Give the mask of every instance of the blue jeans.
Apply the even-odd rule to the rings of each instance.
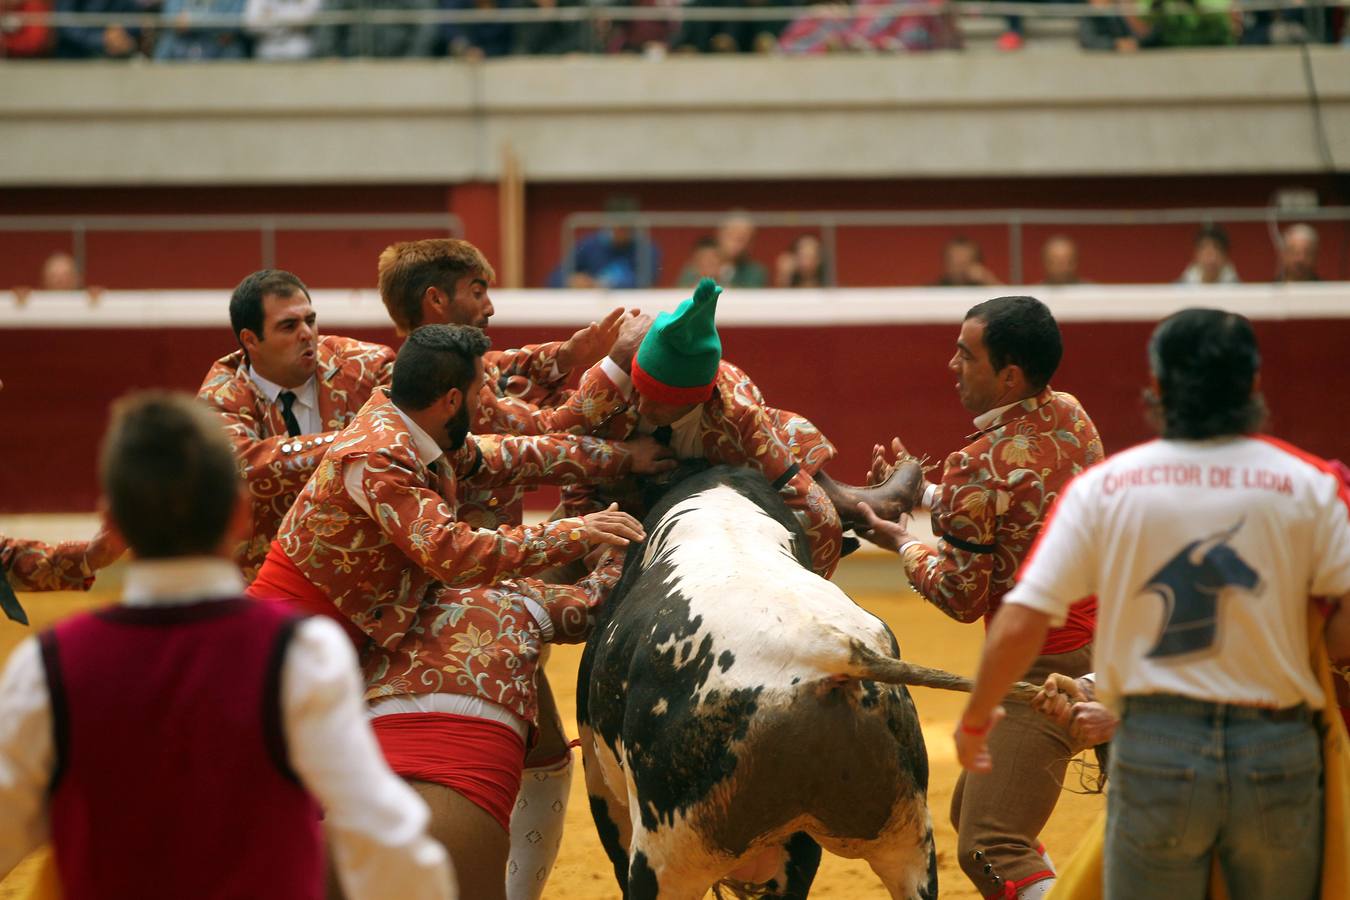
[[[1213,859],[1219,862],[1232,900],[1307,900],[1319,894],[1323,809],[1321,744],[1312,712],[1305,707],[1275,712],[1248,707],[1228,706],[1166,695],[1129,697],[1112,746],[1104,875],[1106,900],[1161,898],[1168,900],[1204,900]]]

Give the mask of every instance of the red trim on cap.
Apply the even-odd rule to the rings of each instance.
[[[712,394],[713,382],[703,386],[687,387],[672,386],[659,381],[642,369],[635,354],[633,361],[631,375],[634,387],[644,397],[655,402],[672,405],[684,405],[706,401]]]

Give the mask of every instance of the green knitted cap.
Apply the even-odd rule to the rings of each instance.
[[[710,277],[700,281],[691,298],[684,300],[673,313],[663,313],[658,316],[639,347],[633,368],[635,385],[642,394],[664,402],[691,402],[706,398],[717,375],[723,350],[715,325],[717,300],[722,290]]]

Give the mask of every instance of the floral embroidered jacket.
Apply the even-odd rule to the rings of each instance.
[[[41,541],[13,539],[0,535],[0,570],[14,589],[21,591],[88,590],[94,582],[95,573],[88,563],[86,556],[88,545],[85,541],[64,541],[54,547]]]
[[[429,467],[418,455],[411,433],[384,390],[378,390],[351,425],[338,436],[282,523],[278,539],[283,552],[372,642],[363,655],[371,695],[445,690],[474,693],[532,716],[533,698],[514,678],[521,666],[530,667],[529,644],[538,642],[539,627],[526,612],[520,596],[536,592],[557,640],[581,640],[589,623],[588,609],[598,596],[572,585],[513,588],[504,582],[577,559],[592,549],[578,517],[529,526],[475,529],[456,515],[460,485],[487,488],[520,484],[562,483],[623,476],[631,465],[628,450],[606,441],[576,436],[472,436],[462,449]],[[470,683],[444,685],[446,673],[473,667],[468,660],[484,659],[489,671],[479,670]],[[359,503],[349,488],[350,480],[359,480]],[[499,682],[510,687],[490,690],[478,682]]]
[[[911,544],[902,555],[906,573],[918,592],[952,618],[967,623],[993,613],[1014,584],[1016,572],[1031,547],[1059,493],[1071,478],[1103,458],[1103,449],[1096,428],[1076,398],[1047,388],[1004,412],[987,429],[971,436],[969,445],[949,455],[931,513],[933,531],[941,540],[937,551],[921,544]]]
[[[338,432],[348,425],[378,386],[389,384],[395,354],[389,347],[326,334],[318,339],[316,383],[320,417],[325,431],[296,438],[289,437],[279,406],[270,402],[251,377],[241,349],[213,363],[197,395],[218,410],[224,420],[253,503],[252,533],[235,554],[249,581],[255,576],[281,521]]]
[[[813,565],[817,572],[828,578],[838,562],[842,537],[841,524],[833,505],[812,477],[837,451],[813,424],[797,414],[768,407],[761,392],[745,372],[725,360],[721,364],[712,395],[704,404],[700,425],[700,442],[703,458],[714,464],[746,466],[760,470],[778,489],[805,528],[812,545]],[[606,424],[603,434],[616,439],[628,439],[638,431],[637,409],[625,407]],[[573,515],[591,511],[599,505],[593,489],[569,489],[564,497],[566,511]]]

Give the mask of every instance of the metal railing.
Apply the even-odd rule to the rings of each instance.
[[[241,15],[191,11],[187,24],[193,29],[256,31],[314,26],[447,25],[631,22],[774,22],[793,18],[809,8],[812,19],[832,20],[913,15],[969,18],[1018,16],[1028,19],[1061,19],[1110,18],[1158,13],[1197,14],[1194,4],[1172,0],[1135,3],[1123,0],[1111,5],[1064,2],[1037,3],[1018,0],[922,0],[854,7],[844,3],[816,5],[803,2],[780,6],[697,6],[675,5],[636,6],[589,3],[573,6],[473,9],[373,9],[364,1],[358,9],[320,11],[300,21],[275,22],[249,20]],[[119,26],[146,29],[172,29],[185,23],[178,15],[165,13],[101,13],[6,10],[6,23],[45,25],[58,28]],[[1228,10],[1242,14],[1266,12],[1298,14],[1317,13],[1350,6],[1350,0],[1234,0]]]
[[[463,222],[456,214],[446,212],[419,214],[197,214],[58,216],[46,215],[0,215],[0,232],[65,232],[70,234],[71,252],[80,271],[87,271],[87,234],[96,232],[257,232],[260,240],[260,268],[275,268],[277,233],[291,231],[352,231],[408,229],[429,230],[445,230],[448,236],[462,238],[465,233]]]
[[[639,285],[654,285],[651,231],[658,228],[707,228],[711,231],[732,216],[749,219],[756,227],[813,229],[820,234],[829,286],[837,286],[838,230],[853,227],[960,227],[1001,226],[1006,228],[1011,284],[1023,283],[1024,226],[1127,226],[1265,223],[1271,231],[1272,242],[1278,247],[1278,229],[1281,223],[1350,221],[1350,205],[1299,209],[1268,207],[1085,210],[1035,209],[758,212],[738,209],[734,214],[701,212],[643,212],[631,213],[575,212],[565,217],[561,227],[564,280],[574,274],[578,232],[618,227],[633,229],[637,242],[637,272]]]

